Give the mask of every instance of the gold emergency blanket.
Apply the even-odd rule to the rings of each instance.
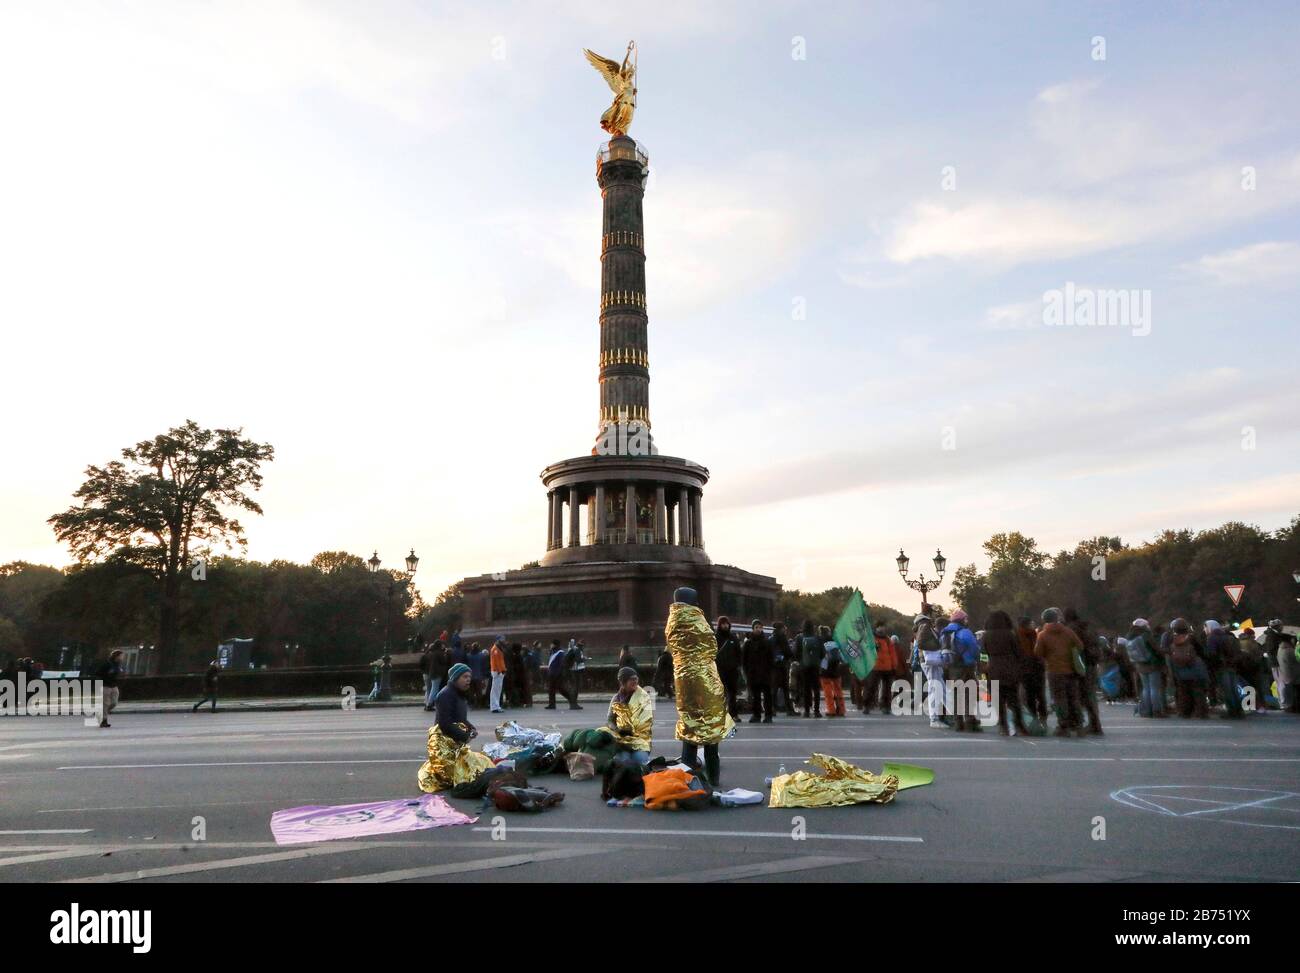
[[[868,802],[885,803],[892,801],[899,786],[899,778],[892,775],[878,776],[833,756],[814,753],[808,763],[825,770],[825,775],[804,771],[778,776],[772,780],[769,808],[837,806]]]
[[[734,724],[727,710],[725,695],[716,664],[717,640],[699,607],[681,603],[671,605],[665,632],[666,646],[673,659],[677,711],[676,739],[700,745],[719,743],[732,731]]]
[[[617,694],[612,698],[610,706],[610,715],[617,731],[630,730],[630,735],[617,737],[620,746],[633,750],[648,751],[652,750],[652,738],[654,711],[652,702],[646,691],[639,686],[626,703],[620,701]]]
[[[460,744],[442,733],[439,727],[435,725],[429,729],[427,743],[428,758],[418,771],[418,785],[423,792],[432,793],[470,782],[485,770],[494,766],[493,761],[484,754],[472,751],[468,744]]]

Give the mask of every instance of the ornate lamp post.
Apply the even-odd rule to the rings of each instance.
[[[383,652],[384,657],[389,656],[390,638],[391,606],[393,596],[399,583],[405,585],[417,569],[419,560],[412,548],[405,560],[407,577],[400,582],[390,575],[387,590]],[[381,673],[381,679],[378,698],[384,700],[391,699],[391,667],[384,663]],[[375,550],[371,558],[366,562],[372,574],[376,574],[382,563]]]
[[[922,572],[917,579],[909,580],[907,576],[910,561],[901,548],[896,562],[900,575],[909,587],[921,593],[922,600],[921,613],[928,616],[931,608],[928,603],[928,593],[941,585],[946,568],[946,560],[938,549],[933,561],[937,579],[927,581]]]

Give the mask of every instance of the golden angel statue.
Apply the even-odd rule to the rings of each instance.
[[[583,50],[588,60],[604,78],[616,96],[609,109],[604,112],[601,118],[601,128],[613,136],[627,135],[636,105],[636,46],[634,41],[629,43],[622,65],[617,62],[600,56],[588,49]]]

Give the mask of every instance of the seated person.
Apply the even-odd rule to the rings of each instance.
[[[640,687],[637,671],[631,667],[623,667],[618,672],[619,691],[612,697],[609,709],[608,724],[616,733],[619,752],[615,762],[629,761],[644,766],[650,762],[653,726],[653,705],[648,694]]]
[[[428,731],[427,748],[428,758],[419,770],[417,780],[421,791],[432,793],[470,782],[485,770],[493,766],[491,759],[484,754],[472,752],[467,744],[477,736],[477,730],[468,720],[468,696],[472,679],[470,668],[463,663],[456,663],[448,671],[448,684],[435,696],[435,723]]]

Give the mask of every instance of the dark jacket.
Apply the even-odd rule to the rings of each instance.
[[[478,681],[485,681],[488,677],[489,653],[480,649],[479,651],[470,653],[466,664],[470,667],[473,680]]]
[[[450,665],[447,649],[435,647],[429,652],[429,674],[432,679],[446,680]]]
[[[791,660],[791,648],[788,636],[783,633],[773,635],[770,641],[774,665],[784,666],[789,664]]]
[[[752,683],[766,684],[770,678],[772,667],[772,645],[764,634],[758,633],[747,637],[742,646],[742,661],[746,678]]]
[[[990,680],[1013,682],[1019,681],[1022,668],[1022,659],[1018,633],[1009,629],[986,629],[984,636],[984,650],[988,657],[989,667],[988,675]]]
[[[99,667],[96,673],[96,678],[102,681],[105,688],[116,688],[118,683],[119,678],[123,672],[121,665],[111,660],[105,660]]]
[[[733,673],[740,671],[742,660],[740,643],[732,630],[728,629],[717,633],[718,651],[716,661],[719,672]]]
[[[441,689],[435,698],[435,722],[443,734],[461,744],[468,743],[471,738],[470,733],[464,728],[475,729],[468,720],[468,705],[464,694],[454,685],[449,684]]]
[[[798,646],[799,662],[802,667],[806,669],[810,668],[815,669],[819,667],[825,652],[823,639],[815,635],[802,635],[799,639]]]

